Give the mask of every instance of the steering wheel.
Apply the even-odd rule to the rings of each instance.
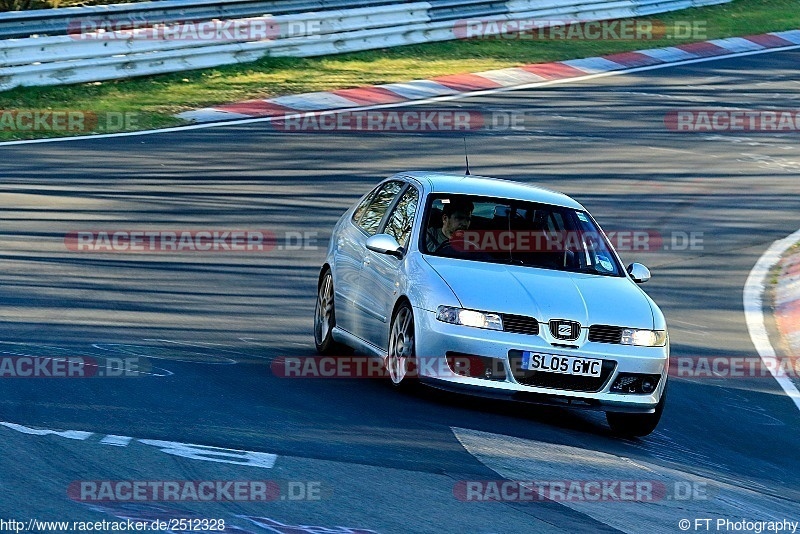
[[[450,240],[451,239],[447,239],[441,243],[434,249],[433,254],[438,253],[445,249],[446,247],[452,248],[452,246]]]
[[[478,250],[472,250],[467,247],[468,241],[465,239],[463,231],[457,231],[448,239],[439,244],[432,253],[440,253],[448,250],[447,255],[460,258],[480,259],[486,256]]]

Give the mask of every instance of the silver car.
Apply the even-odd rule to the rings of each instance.
[[[314,324],[315,346],[320,353],[331,354],[348,347],[382,360],[392,384],[402,388],[418,381],[449,390],[521,401],[604,411],[612,431],[624,436],[643,436],[654,430],[662,414],[666,396],[669,343],[664,315],[638,284],[648,281],[651,273],[637,262],[625,269],[606,236],[584,207],[568,196],[538,187],[492,178],[409,171],[384,180],[346,212],[336,224],[320,274]]]

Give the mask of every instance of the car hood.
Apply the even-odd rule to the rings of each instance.
[[[531,316],[544,323],[552,319],[566,319],[578,321],[584,326],[603,324],[639,328],[654,328],[654,320],[649,298],[628,277],[615,277],[574,273],[529,267],[478,262],[431,256],[425,256],[426,260],[451,288],[463,307],[478,310]]]

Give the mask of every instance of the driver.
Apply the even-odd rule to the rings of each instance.
[[[454,232],[467,230],[470,224],[472,213],[474,209],[474,205],[470,200],[455,198],[443,203],[442,214],[442,224],[441,228],[437,228],[431,225],[426,232],[426,248],[429,253],[435,252],[451,239],[452,239]]]

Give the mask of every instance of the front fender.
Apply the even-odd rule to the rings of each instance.
[[[419,252],[413,250],[405,258],[406,263],[403,287],[400,288],[403,294],[408,297],[413,307],[433,312],[437,311],[438,306],[443,305],[460,307],[461,303],[451,288],[437,272],[427,263]]]

